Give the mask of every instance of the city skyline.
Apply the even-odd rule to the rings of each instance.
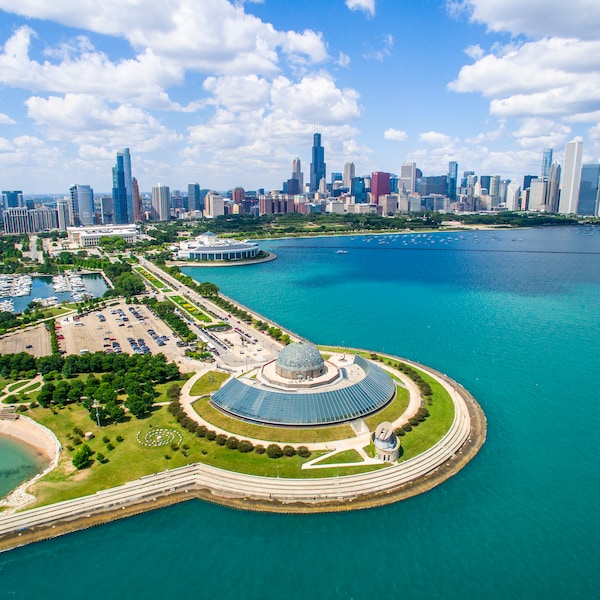
[[[3,189],[22,189],[24,193],[66,193],[73,183],[89,185],[100,192],[111,191],[110,173],[117,150],[128,146],[135,158],[132,173],[146,192],[159,180],[178,190],[195,181],[207,188],[279,188],[295,156],[309,171],[311,138],[320,131],[329,172],[342,172],[345,163],[354,162],[357,175],[380,171],[399,174],[401,164],[414,162],[427,176],[445,175],[450,161],[457,161],[459,174],[467,170],[521,182],[524,174],[540,174],[541,152],[553,148],[554,158],[563,164],[565,143],[576,138],[584,141],[582,164],[597,163],[600,156],[600,103],[596,92],[600,78],[600,5],[578,0],[566,6],[558,2],[531,1],[526,12],[513,0],[501,4],[485,0],[407,6],[377,0],[338,0],[319,5],[299,1],[292,16],[282,3],[212,1],[198,6],[189,0],[175,0],[167,5],[144,2],[117,10],[112,4],[54,2],[50,7],[26,0],[17,5],[0,0],[0,75],[2,106],[0,113],[0,165]]]

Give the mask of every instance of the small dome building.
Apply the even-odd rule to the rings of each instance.
[[[296,342],[288,345],[281,351],[276,361],[275,371],[280,377],[297,381],[301,381],[317,378],[326,373],[327,369],[324,360],[315,346],[309,343],[303,342]]]
[[[399,456],[399,444],[397,436],[394,433],[392,425],[390,422],[382,422],[376,429],[372,437],[376,453],[377,460],[378,459],[385,462],[395,462]]]

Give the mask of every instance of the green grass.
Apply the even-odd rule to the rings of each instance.
[[[390,404],[381,411],[364,419],[366,424],[370,430],[374,430],[380,423],[387,421],[392,422],[399,418],[406,410],[409,404],[410,396],[408,389],[397,384],[396,389],[396,395]]]
[[[210,371],[198,379],[193,385],[190,391],[190,396],[203,396],[219,389],[224,382],[230,377],[230,374],[217,371]]]
[[[7,389],[8,394],[9,393],[14,393],[18,391],[22,391],[21,388],[26,385],[27,382],[25,380],[21,380],[16,382],[9,385]]]
[[[171,296],[168,298],[176,304],[191,316],[197,320],[210,323],[212,319],[198,308],[192,303],[184,298],[180,296]]]
[[[422,371],[418,370],[422,378],[430,385],[433,392],[433,401],[431,405],[425,405],[430,414],[426,420],[400,438],[400,442],[403,451],[400,461],[407,460],[425,451],[441,439],[450,428],[454,419],[455,410],[453,402],[449,394],[442,385]]]
[[[348,450],[337,453],[324,459],[325,460],[318,461],[318,465],[333,464],[331,465],[346,463],[350,463],[363,462],[363,458],[356,450],[352,449],[348,449]]]
[[[134,267],[134,271],[143,276],[152,286],[161,291],[167,291],[167,288],[163,282],[151,273],[142,267]]]
[[[181,379],[171,381],[161,384],[156,384],[154,387],[155,390],[159,395],[155,398],[154,402],[158,403],[165,402],[169,402],[167,395],[167,390],[175,384],[179,385],[181,388],[187,380],[186,378],[179,378]]]
[[[308,429],[293,429],[263,426],[242,421],[225,415],[210,405],[207,398],[199,398],[193,405],[194,410],[206,421],[239,437],[246,437],[268,441],[297,444],[327,442],[355,437],[353,430],[348,424]]]

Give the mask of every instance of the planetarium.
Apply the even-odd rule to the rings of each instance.
[[[394,398],[396,386],[392,379],[384,370],[358,355],[353,356],[351,360],[343,358],[336,364],[323,358],[315,346],[304,341],[287,345],[280,353],[277,359],[264,365],[254,373],[238,378],[232,377],[217,391],[212,394],[210,402],[216,408],[229,415],[254,423],[293,427],[335,424],[362,418],[383,408]]]

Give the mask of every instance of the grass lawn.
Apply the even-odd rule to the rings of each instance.
[[[9,393],[14,393],[18,391],[24,386],[26,385],[27,381],[28,380],[21,380],[16,382],[9,385],[6,391]]]
[[[154,385],[155,392],[158,392],[159,396],[155,398],[154,402],[158,403],[170,401],[167,395],[167,390],[175,384],[182,387],[187,380],[187,378],[181,378],[176,380],[170,381],[162,384],[158,384]]]
[[[206,421],[237,436],[245,437],[283,443],[297,444],[327,442],[337,440],[351,438],[355,436],[351,426],[347,424],[328,427],[321,427],[309,429],[293,429],[263,426],[242,421],[225,415],[211,406],[206,398],[200,398],[193,405],[194,410]]]
[[[433,392],[432,404],[426,406],[430,414],[424,422],[400,438],[400,442],[403,451],[400,461],[407,460],[423,452],[440,440],[450,428],[454,419],[455,410],[453,402],[449,394],[442,385],[422,371],[418,371],[422,378],[430,385]]]
[[[210,371],[197,380],[193,385],[190,391],[190,396],[203,396],[219,389],[224,382],[230,377],[230,374],[218,371]]]
[[[365,422],[370,430],[374,430],[379,424],[385,421],[393,422],[405,412],[408,406],[410,398],[409,391],[404,387],[397,385],[396,388],[396,395],[390,404],[381,411],[364,419]]]
[[[363,458],[356,450],[352,449],[348,449],[328,457],[323,460],[318,462],[319,465],[348,463],[363,462]]]
[[[135,267],[132,269],[145,278],[145,279],[149,281],[152,286],[159,290],[167,291],[165,284],[159,279],[151,273],[142,267]]]
[[[170,296],[169,299],[171,300],[194,318],[202,322],[206,322],[210,323],[212,319],[198,308],[192,303],[184,298],[180,296]]]

